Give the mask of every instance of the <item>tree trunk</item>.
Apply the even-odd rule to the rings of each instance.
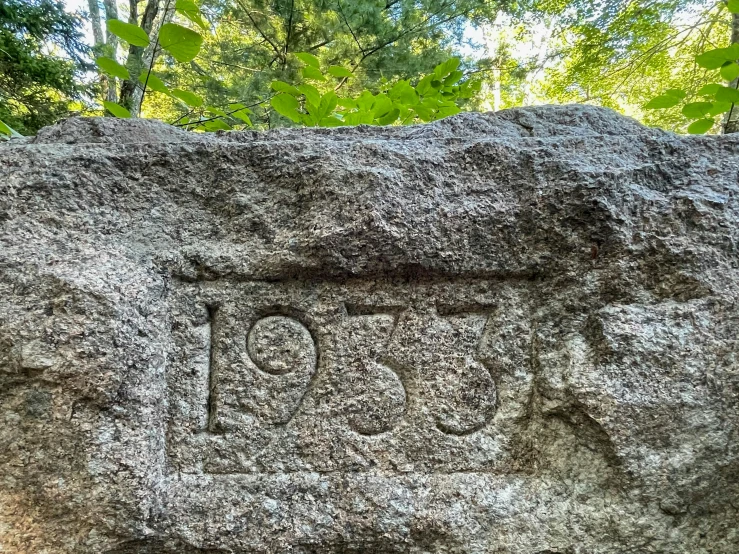
[[[129,23],[138,25],[150,36],[150,44],[146,47],[142,47],[130,45],[126,65],[132,78],[123,82],[121,88],[120,103],[130,111],[132,117],[138,117],[140,104],[143,92],[142,86],[138,80],[140,74],[148,69],[153,56],[148,52],[152,52],[156,43],[155,34],[151,33],[157,15],[159,11],[159,0],[148,0],[140,24],[138,20],[138,15],[136,10],[137,0],[130,0],[130,12]]]
[[[90,16],[93,33],[95,47],[99,47],[105,43],[102,30],[98,0],[88,0],[88,4],[90,12]]]
[[[498,112],[501,108],[502,104],[501,87],[501,72],[499,67],[495,67],[493,70],[493,111]],[[499,64],[503,62],[502,61],[500,58],[495,62]]]
[[[503,62],[501,33],[502,33],[501,15],[499,11],[492,23],[482,25],[482,36],[484,41],[485,55],[492,60],[493,67],[491,68],[492,76],[484,81],[484,87],[486,92],[485,97],[492,97],[492,100],[486,101],[485,106],[489,106],[492,111],[496,112],[500,110],[502,105],[501,92],[501,74],[500,67]]]
[[[152,21],[151,28],[155,29],[154,33],[147,31],[152,38],[151,44],[144,50],[142,60],[144,73],[155,64],[158,57],[163,50],[159,47],[157,38],[162,25],[171,21],[175,13],[174,2],[168,0],[165,4],[165,9],[161,16],[157,22]],[[138,118],[140,114],[140,107],[142,103],[142,99],[144,92],[143,85],[134,90],[133,98],[135,105],[135,110]]]
[[[536,63],[534,69],[527,74],[523,84],[523,94],[522,105],[525,106],[531,105],[535,99],[532,90],[539,72],[544,70],[545,64],[549,50],[551,38],[557,22],[556,16],[552,15],[546,22],[542,33],[540,42],[537,50]]]
[[[101,14],[98,0],[88,0],[88,5],[90,13],[90,18],[93,32],[94,44],[94,51],[96,55],[104,54],[109,55],[107,51],[106,44],[101,22]],[[111,91],[115,98],[116,92],[116,83],[114,78],[100,72],[99,82],[105,99],[110,101]],[[106,13],[106,19],[108,18]]]
[[[739,106],[734,105],[725,120],[723,131],[726,134],[739,132]],[[739,14],[732,14],[731,33],[731,43],[739,43]],[[739,88],[739,78],[736,78],[728,85],[734,88]]]
[[[106,54],[112,58],[117,60],[118,39],[114,34],[108,31],[106,25]],[[103,0],[106,21],[109,19],[118,19],[118,14],[117,6],[115,0]],[[106,97],[107,101],[118,102],[116,79],[110,76]]]

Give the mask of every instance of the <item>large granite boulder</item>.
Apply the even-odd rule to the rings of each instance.
[[[0,149],[0,553],[198,554],[294,553],[307,554],[433,553],[586,554],[612,553],[737,554],[739,542],[739,137],[684,137],[645,128],[608,110],[573,106],[517,109],[493,114],[466,114],[418,127],[191,134],[154,122],[75,118]]]

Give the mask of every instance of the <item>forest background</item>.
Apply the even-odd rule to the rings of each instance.
[[[710,95],[736,87],[739,70],[731,44],[739,41],[739,0],[66,0],[1,0],[0,5],[0,122],[0,132],[11,128],[24,135],[71,115],[111,115],[153,118],[194,130],[367,123],[395,124],[434,120],[460,110],[484,111],[539,104],[575,102],[610,107],[650,125],[685,133],[699,117],[703,132],[730,131],[734,100],[718,102]]]

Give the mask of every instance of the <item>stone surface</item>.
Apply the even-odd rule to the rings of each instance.
[[[517,109],[496,114],[466,114],[421,127],[188,134],[155,122],[73,119],[42,131],[37,138],[0,147],[0,553],[205,554],[288,553],[305,554],[431,553],[586,554],[616,553],[733,554],[739,551],[739,226],[739,137],[682,137],[646,128],[606,110],[573,106]]]

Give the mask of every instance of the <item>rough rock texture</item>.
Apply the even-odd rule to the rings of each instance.
[[[0,150],[0,553],[210,554],[283,553],[318,554],[423,553],[597,554],[604,553],[735,554],[739,551],[739,204],[739,136],[682,137],[646,128],[606,110],[584,107],[549,107],[456,117],[425,126],[192,135],[152,122],[72,119]]]

